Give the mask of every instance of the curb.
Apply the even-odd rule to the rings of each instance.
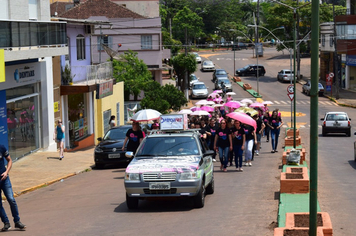
[[[54,183],[59,182],[70,177],[83,173],[87,172],[92,170],[92,167],[91,167],[84,169],[84,170],[69,174],[66,175],[56,179],[40,184],[26,189],[22,190],[18,192],[14,192],[14,197],[17,197],[26,193],[31,192],[38,189],[48,186]],[[4,200],[6,199],[4,195],[2,199]]]
[[[351,105],[342,103],[340,103],[334,98],[330,96],[324,94],[324,96],[328,98],[330,100],[336,103],[337,105],[346,107],[355,108],[356,108],[356,106],[355,105]]]
[[[251,95],[256,98],[262,98],[262,95],[257,93],[255,90],[251,89],[246,90],[244,89],[245,91]],[[238,82],[232,81],[234,82],[240,86],[242,89],[244,84],[243,82]]]

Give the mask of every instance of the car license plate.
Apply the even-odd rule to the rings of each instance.
[[[334,123],[333,126],[339,127],[340,125],[340,123]]]
[[[110,159],[116,158],[120,158],[121,156],[121,154],[109,154],[108,157]]]
[[[168,182],[150,182],[149,185],[149,189],[152,190],[169,190],[170,188],[170,183]]]

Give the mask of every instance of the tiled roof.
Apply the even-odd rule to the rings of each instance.
[[[92,16],[104,16],[110,19],[111,18],[145,18],[145,17],[134,12],[124,7],[112,2],[109,0],[88,0],[61,14],[58,11],[58,17],[68,18],[75,19],[87,19]]]
[[[50,13],[51,17],[56,17],[55,14],[56,11],[59,17],[60,14],[63,14],[66,10],[66,5],[71,5],[73,6],[74,4],[70,2],[62,2],[56,1],[58,2],[55,2],[51,4],[50,5]]]

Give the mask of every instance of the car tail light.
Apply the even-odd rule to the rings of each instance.
[[[349,120],[348,122],[348,126],[351,126],[351,124]]]
[[[326,121],[323,121],[323,126],[327,125],[326,124]]]

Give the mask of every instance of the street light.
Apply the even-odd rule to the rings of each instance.
[[[229,29],[229,31],[235,32],[239,32],[241,33],[248,39],[253,43],[253,41],[243,32],[239,30],[235,29]],[[235,76],[236,71],[235,66],[235,51],[237,50],[234,50],[234,72],[233,72]],[[235,44],[235,36],[234,39],[233,44],[232,49]]]
[[[278,29],[285,29],[285,27],[284,26],[281,26],[274,29],[273,30],[271,30],[271,32],[274,32],[275,30],[278,30]],[[271,33],[268,33],[267,36],[264,37],[264,38],[267,38]],[[263,37],[262,38],[263,38]]]

